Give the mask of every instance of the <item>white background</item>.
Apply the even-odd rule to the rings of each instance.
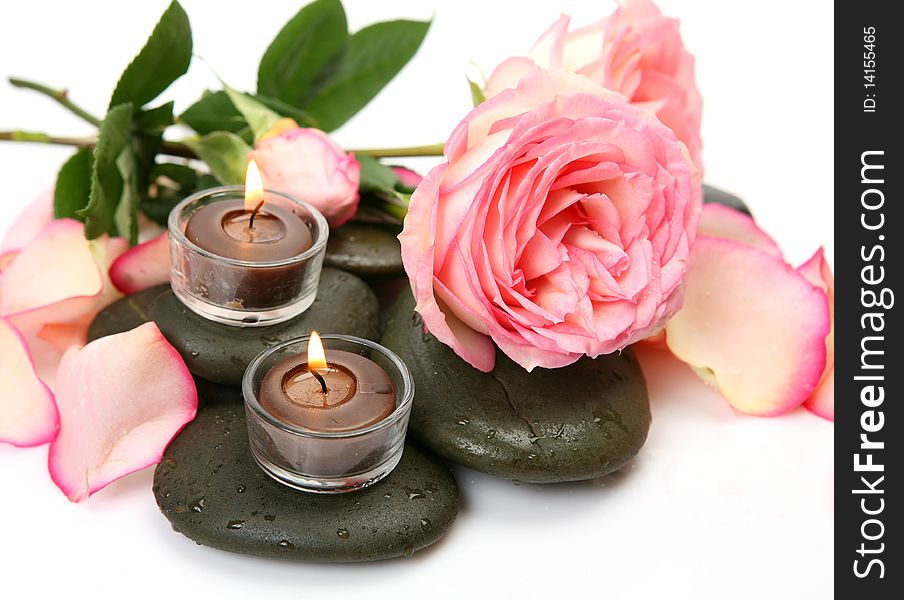
[[[394,597],[421,594],[431,597],[604,597],[609,599],[828,598],[833,594],[833,426],[801,409],[781,418],[760,419],[735,415],[724,400],[671,358],[646,355],[654,419],[648,442],[630,468],[600,481],[550,486],[518,486],[463,468],[457,469],[463,507],[454,528],[440,543],[410,559],[359,565],[293,564],[234,555],[198,546],[172,531],[153,503],[150,470],[126,477],[80,505],[70,504],[51,482],[46,470],[46,447],[22,450],[0,444],[0,566],[3,596],[196,597],[209,592],[222,597]],[[742,195],[796,265],[823,243],[833,256],[833,14],[831,3],[776,0],[745,2],[660,0],[664,13],[681,18],[685,44],[697,55],[698,81],[703,93],[706,180]],[[537,36],[563,11],[583,25],[610,11],[606,1],[346,1],[351,28],[396,17],[436,18],[420,54],[378,98],[335,136],[347,147],[395,146],[442,142],[471,105],[464,75],[471,60],[488,72],[505,57],[526,52]],[[18,75],[70,88],[73,100],[100,114],[122,69],[139,49],[168,1],[121,2],[28,0],[0,7],[0,75]],[[183,1],[195,33],[195,50],[234,87],[253,89],[258,58],[280,27],[303,2]],[[20,206],[50,186],[69,149],[0,142],[0,231],[5,229]],[[90,128],[44,98],[0,83],[0,130],[17,128],[86,135]],[[168,93],[180,111],[216,80],[198,60]],[[428,159],[409,163],[425,169],[436,162]]]

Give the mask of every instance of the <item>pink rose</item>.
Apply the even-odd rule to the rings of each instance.
[[[657,332],[681,303],[681,289],[701,207],[700,177],[675,134],[650,113],[582,77],[538,68],[517,85],[480,104],[458,125],[445,147],[446,162],[432,169],[413,194],[401,237],[403,263],[410,278],[420,315],[429,331],[477,369],[489,372],[495,365],[495,345],[524,368],[565,366],[585,355],[593,357],[615,351]]]
[[[514,57],[499,65],[488,80],[486,94],[491,97],[503,89],[514,87],[520,79],[536,65],[546,68],[560,68],[586,76],[603,87],[620,92],[633,103],[650,110],[686,144],[697,166],[702,169],[700,136],[702,100],[695,82],[694,58],[684,47],[679,31],[679,21],[665,17],[651,0],[618,0],[619,7],[614,13],[595,24],[568,31],[570,19],[563,15],[538,40],[528,57]]]
[[[315,129],[293,128],[276,135],[259,140],[255,149],[248,155],[259,165],[266,187],[291,194],[312,204],[322,212],[332,228],[340,226],[349,220],[356,212],[359,200],[359,187],[360,165],[353,155],[345,153],[326,133]]]

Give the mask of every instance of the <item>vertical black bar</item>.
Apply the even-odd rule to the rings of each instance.
[[[899,114],[904,108],[901,80],[904,76],[904,26],[891,15],[897,3],[865,2],[840,2],[835,8],[835,124],[836,298],[836,479],[835,577],[837,598],[899,598],[904,585],[904,567],[901,550],[901,494],[893,491],[902,489],[901,467],[904,437],[901,390],[904,371],[897,345],[903,341],[895,303],[904,271],[904,253],[900,239],[904,232],[904,186],[904,141]]]

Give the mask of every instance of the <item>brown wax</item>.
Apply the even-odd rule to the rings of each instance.
[[[276,364],[262,379],[258,396],[263,409],[285,423],[308,430],[327,432],[345,432],[368,427],[388,417],[396,409],[396,395],[391,379],[384,369],[369,359],[354,353],[337,350],[327,350],[328,368],[317,371],[327,383],[328,393],[323,394],[321,385],[307,367],[307,352],[291,356]]]
[[[186,225],[185,236],[197,246],[219,256],[237,260],[260,262],[276,261],[299,256],[313,245],[311,233],[305,221],[293,212],[275,204],[264,204],[251,223],[251,211],[245,209],[243,199],[217,201],[203,206],[190,217]]]
[[[245,209],[243,199],[217,201],[204,206],[191,215],[186,225],[185,237],[197,246],[218,256],[250,262],[265,262],[283,260],[300,255],[312,246],[312,235],[305,220],[291,210],[273,203],[265,203],[251,224],[251,211]],[[297,299],[304,281],[306,263],[251,268],[244,266],[203,262],[198,264],[187,263],[183,267],[190,286],[199,294],[218,304],[227,304],[239,309],[267,309],[284,305]]]

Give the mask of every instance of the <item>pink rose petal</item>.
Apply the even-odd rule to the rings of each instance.
[[[0,315],[5,316],[27,337],[34,335],[44,326],[51,323],[68,323],[81,320],[96,313],[120,295],[107,276],[109,264],[129,247],[125,239],[102,237],[89,242],[84,236],[84,225],[76,220],[62,219],[51,222],[33,242],[19,252],[3,271],[3,288],[0,294]]]
[[[57,386],[57,403],[60,413],[60,433],[50,447],[49,466],[52,479],[72,502],[81,501],[120,477],[157,463],[170,440],[196,415],[197,395],[193,380],[181,357],[162,335],[155,323],[147,323],[131,331],[98,339],[80,349],[71,347],[64,356],[59,367]]]
[[[420,174],[415,171],[402,166],[393,166],[392,169],[399,178],[402,185],[411,189],[416,188],[423,178]]]
[[[25,340],[7,319],[0,317],[0,380],[3,386],[3,392],[0,396],[0,442],[6,442],[18,446],[33,446],[48,442],[56,435],[59,420],[52,393],[37,375]]]
[[[169,281],[171,263],[168,233],[164,233],[125,252],[112,263],[109,274],[113,284],[123,293],[131,294]]]
[[[798,272],[802,275],[811,283],[824,291],[828,300],[831,323],[831,328],[826,340],[826,348],[827,354],[826,367],[819,385],[810,398],[805,402],[804,406],[816,414],[830,421],[834,421],[834,290],[834,277],[830,267],[824,255],[824,251],[821,247],[808,261],[798,268]]]
[[[744,413],[765,416],[783,413],[803,403],[816,389],[826,364],[826,337],[830,328],[829,309],[825,294],[777,257],[733,241],[698,236],[691,259],[687,280],[683,307],[667,324],[667,344],[674,354],[695,368],[716,385],[734,407]]]
[[[782,253],[777,243],[764,231],[757,225],[751,217],[730,207],[718,204],[704,204],[698,229],[698,235],[713,237],[739,242],[745,245],[760,249],[776,257],[782,257]]]
[[[40,195],[28,205],[24,209],[9,227],[0,244],[0,254],[23,248],[33,241],[40,233],[53,219],[53,204],[54,190],[50,189]]]

